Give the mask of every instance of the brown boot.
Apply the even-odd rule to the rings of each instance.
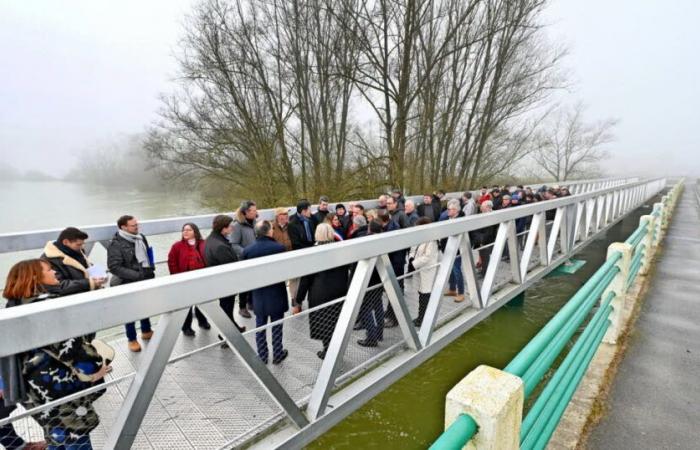
[[[443,295],[453,297],[457,296],[457,291],[455,290],[449,290]]]
[[[455,295],[454,302],[459,303],[464,301],[465,300],[465,296],[462,294],[457,294],[459,295]]]
[[[153,331],[148,331],[146,332],[142,332],[141,334],[141,338],[146,341],[150,340],[151,339],[153,335]]]
[[[133,340],[135,341],[129,341],[128,343],[128,347],[131,352],[140,352],[141,350],[141,346],[137,340]]]

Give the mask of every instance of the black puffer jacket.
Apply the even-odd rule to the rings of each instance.
[[[232,245],[228,239],[220,233],[216,232],[212,232],[206,239],[205,244],[205,262],[208,267],[220,265],[235,262],[239,260],[234,250]]]
[[[117,232],[110,242],[107,251],[108,256],[107,259],[108,268],[112,276],[110,283],[111,286],[115,286],[128,283],[155,278],[155,269],[152,265],[149,267],[143,267],[138,261],[135,254],[135,244],[123,238]],[[142,235],[145,244],[148,249],[149,246],[146,237]]]

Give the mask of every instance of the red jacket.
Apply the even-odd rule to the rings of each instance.
[[[199,269],[205,267],[205,240],[199,240],[194,246],[190,246],[184,239],[173,244],[168,255],[168,265],[170,274],[174,274]]]

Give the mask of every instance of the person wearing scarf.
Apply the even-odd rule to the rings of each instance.
[[[118,230],[110,242],[107,251],[107,260],[108,268],[112,275],[110,284],[114,286],[155,278],[155,268],[148,251],[148,243],[145,236],[139,233],[139,225],[137,219],[132,216],[126,215],[119,218],[117,222]],[[125,325],[129,349],[133,352],[139,352],[142,348],[137,340],[135,324],[132,322]],[[141,320],[141,336],[143,340],[150,340],[153,334],[149,317]]]

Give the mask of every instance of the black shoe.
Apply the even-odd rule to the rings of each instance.
[[[362,339],[357,341],[357,342],[360,346],[367,347],[374,347],[378,346],[377,341],[371,341],[368,339]]]
[[[317,352],[317,356],[321,359],[324,360],[327,352],[327,348],[324,348],[324,349]]]
[[[360,323],[356,323],[353,328],[354,331],[356,331],[364,329],[364,326]]]
[[[221,342],[220,348],[229,348],[229,346],[227,342],[226,341],[222,341],[222,344]]]
[[[414,326],[419,328],[421,326],[422,322],[423,321],[418,319],[420,318],[415,318],[413,321]]]
[[[394,319],[385,319],[384,322],[384,327],[387,328],[393,328],[398,326],[398,322]]]
[[[276,365],[279,364],[287,358],[288,354],[288,350],[284,349],[282,352],[282,354],[277,357],[274,358],[272,362],[272,363]]]
[[[265,364],[269,363],[268,362],[268,358],[266,357],[264,358],[258,355],[261,361]]]
[[[239,311],[240,316],[246,318],[252,318],[252,317],[249,311],[245,308],[241,309]]]
[[[195,331],[190,328],[191,329],[186,329],[182,330],[183,334],[186,336],[190,337],[194,337],[195,335]]]
[[[204,323],[198,323],[200,329],[204,329],[207,330],[211,329],[211,325],[207,322],[202,322]]]

